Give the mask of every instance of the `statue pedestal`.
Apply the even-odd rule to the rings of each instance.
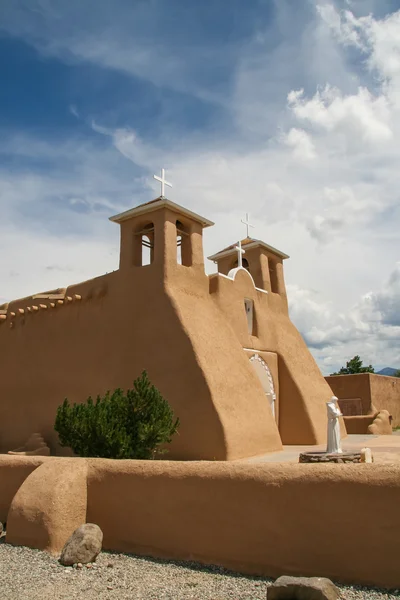
[[[337,453],[315,452],[306,452],[304,453],[300,453],[299,458],[299,463],[362,463],[362,456],[360,452],[347,452]]]

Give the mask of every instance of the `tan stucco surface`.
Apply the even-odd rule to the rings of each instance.
[[[369,374],[356,374],[354,375],[347,375],[329,376],[325,378],[331,388],[333,393],[340,399],[353,399],[360,398],[362,405],[362,415],[368,415],[374,412],[372,405],[370,383]]]
[[[327,382],[335,394],[339,399],[346,398],[362,398],[363,415],[373,414],[382,410],[387,410],[393,418],[392,427],[400,427],[400,378],[390,377],[374,374],[367,373],[365,374],[357,374],[325,377]],[[355,431],[349,431],[349,433],[355,433]]]
[[[378,410],[387,410],[393,418],[392,423],[392,427],[400,427],[400,378],[383,376],[371,374],[370,379],[371,398],[374,405]]]
[[[362,415],[358,416],[348,416],[344,417],[344,421],[347,433],[350,434],[364,434],[368,433],[368,428],[374,421],[375,417],[372,415]]]
[[[0,451],[4,452],[22,445],[34,431],[40,433],[54,454],[69,453],[60,449],[54,428],[55,412],[66,396],[73,403],[118,387],[129,388],[144,368],[179,417],[181,426],[170,447],[170,459],[232,460],[278,450],[285,444],[303,444],[324,443],[326,436],[326,402],[331,392],[301,336],[289,319],[282,258],[261,247],[249,250],[247,255],[254,278],[245,270],[237,272],[235,278],[205,274],[202,241],[202,220],[189,219],[186,212],[164,204],[162,208],[121,221],[120,270],[55,292],[61,299],[27,297],[4,305],[0,329]],[[279,393],[277,419],[273,415],[259,379],[249,361],[252,351],[265,357]],[[139,267],[138,233],[150,222],[154,227],[153,264]],[[244,307],[244,298],[254,301],[255,331],[249,334]],[[184,231],[182,246],[183,265],[177,264],[177,219]],[[271,281],[269,266],[274,269]]]
[[[49,460],[33,471],[22,484],[12,500],[8,513],[6,542],[16,545],[25,545],[57,554],[61,551],[66,541],[78,526],[86,522],[87,492],[87,463],[84,459],[64,458],[58,459],[54,458]]]
[[[41,457],[21,457],[0,455],[0,522],[4,524],[7,520],[7,515],[12,501],[15,495],[22,484],[29,475],[46,460]]]
[[[98,524],[104,533],[104,549],[219,564],[237,571],[276,577],[282,574],[326,576],[339,581],[367,584],[391,588],[400,586],[397,552],[400,517],[398,506],[400,490],[400,465],[327,465],[249,464],[225,462],[117,461],[98,459],[50,459],[28,476],[13,500],[8,518],[7,541],[43,548],[56,553],[82,519]],[[6,471],[0,468],[0,485]],[[0,455],[0,466],[5,458]]]

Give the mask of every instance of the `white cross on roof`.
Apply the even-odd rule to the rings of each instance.
[[[239,241],[237,246],[235,246],[235,250],[237,250],[238,254],[238,268],[243,267],[243,262],[242,257],[243,259],[243,254],[245,254],[245,250],[243,250],[241,243],[241,241]]]
[[[172,187],[172,184],[165,180],[165,171],[163,167],[161,170],[161,177],[154,175],[153,174],[153,178],[161,183],[161,198],[164,198],[165,196],[165,185]]]
[[[254,228],[255,226],[250,223],[249,220],[249,213],[246,213],[246,218],[244,221],[242,218],[241,222],[246,225],[246,235],[248,239],[249,237],[249,227]]]

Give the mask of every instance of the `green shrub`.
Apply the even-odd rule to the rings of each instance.
[[[150,459],[165,451],[159,449],[160,445],[169,443],[179,427],[179,419],[174,419],[173,411],[157,389],[150,382],[145,370],[142,375],[134,381],[133,388],[124,392],[118,388],[112,393],[108,392],[102,397],[98,396],[95,402],[90,398],[83,404],[70,405],[67,398],[58,409],[54,428],[58,432],[61,446],[69,447],[80,457],[98,457],[120,459]]]

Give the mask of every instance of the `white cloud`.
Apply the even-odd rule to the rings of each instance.
[[[359,301],[345,313],[336,312],[333,303],[324,303],[313,293],[294,287],[290,289],[290,313],[326,374],[338,369],[356,354],[361,355],[364,363],[379,366],[392,366],[396,367],[400,365],[400,348],[399,344],[400,334],[400,264],[398,263],[388,279],[379,290],[365,294]]]
[[[293,155],[300,160],[308,161],[312,160],[316,157],[314,144],[309,134],[303,130],[295,128],[291,128],[287,135],[285,139],[286,144],[293,149]]]
[[[328,85],[322,90],[317,92],[311,100],[304,99],[303,90],[289,92],[288,103],[295,116],[300,120],[330,132],[340,131],[347,136],[357,136],[360,142],[374,144],[387,141],[392,139],[393,133],[390,127],[390,120],[391,114],[386,96],[382,95],[375,97],[366,88],[359,88],[357,94],[344,96],[340,90],[332,88]]]

